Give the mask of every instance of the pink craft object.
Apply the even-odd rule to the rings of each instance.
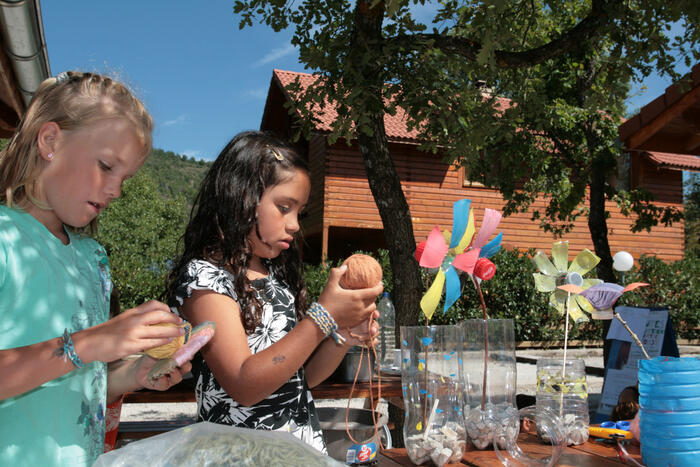
[[[437,225],[430,233],[427,239],[419,262],[420,266],[428,268],[437,268],[441,266],[448,250],[448,246],[445,241],[444,237]]]

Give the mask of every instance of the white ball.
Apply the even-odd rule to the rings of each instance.
[[[632,267],[634,263],[634,259],[630,253],[623,251],[621,251],[616,253],[613,257],[613,269],[618,271],[623,272],[629,271]]]

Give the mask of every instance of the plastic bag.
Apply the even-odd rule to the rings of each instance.
[[[341,463],[325,455],[288,433],[283,432],[256,430],[234,427],[206,422],[203,422],[130,443],[124,447],[101,455],[92,467],[114,467],[217,466],[270,466],[274,465],[295,466],[344,466]]]

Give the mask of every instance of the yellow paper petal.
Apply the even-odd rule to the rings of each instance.
[[[423,422],[419,421],[416,426],[416,430],[420,432],[421,430],[422,432],[422,423]]]
[[[567,272],[577,272],[582,275],[584,275],[593,269],[600,262],[600,258],[593,253],[587,249],[585,249],[579,253],[569,267]]]
[[[584,311],[590,314],[592,312],[595,310],[591,303],[584,297],[579,295],[580,296],[576,296],[576,301],[580,308]]]
[[[538,269],[540,273],[547,275],[554,276],[558,276],[559,272],[549,259],[545,253],[541,251],[538,251],[532,260]]]
[[[556,282],[554,277],[553,277],[538,273],[533,273],[533,278],[534,276],[536,290],[539,292],[551,292],[555,290],[556,286]]]
[[[552,259],[555,266],[561,274],[567,271],[568,263],[568,241],[560,241],[554,243],[552,247]]]
[[[603,282],[601,279],[585,279],[583,280],[582,289],[584,289],[584,290],[594,285],[595,285],[599,284]]]
[[[451,232],[448,230],[443,230],[442,233],[445,240],[445,242],[448,246],[450,244],[451,236]]]
[[[580,323],[587,322],[588,320],[587,316],[582,312],[577,303],[575,294],[569,297],[568,309],[570,318],[576,323]]]
[[[424,369],[425,368],[423,363],[421,362],[419,362],[418,365],[418,369],[419,371],[423,371]]]
[[[566,301],[567,293],[557,289],[554,293],[550,294],[550,298],[549,302],[550,306],[554,307],[559,313],[562,317],[566,311]]]
[[[470,244],[474,235],[475,231],[475,226],[473,210],[470,210],[468,222],[465,232],[462,238],[456,248],[457,253],[462,253]]]
[[[445,281],[445,275],[443,271],[439,269],[432,285],[422,298],[420,304],[422,310],[427,319],[430,320],[434,313],[442,296],[442,293]]]

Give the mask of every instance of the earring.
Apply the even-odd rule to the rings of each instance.
[[[46,157],[47,157],[48,160],[52,160],[54,156],[53,153],[48,153]]]

